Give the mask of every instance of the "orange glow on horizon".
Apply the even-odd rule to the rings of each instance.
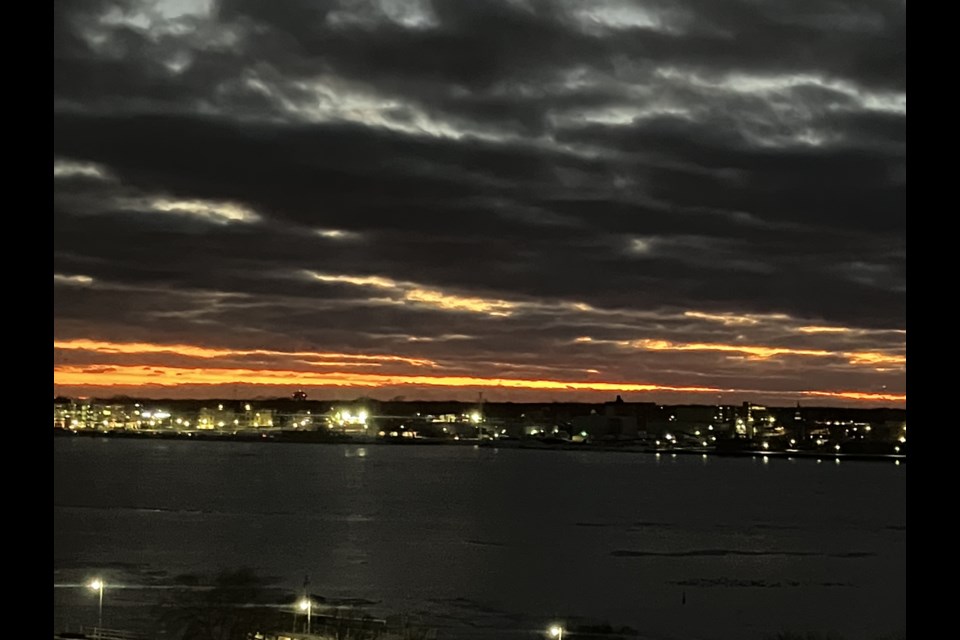
[[[205,347],[193,345],[175,344],[170,345],[147,343],[122,343],[84,339],[54,340],[54,349],[89,351],[108,354],[147,354],[166,353],[206,359],[236,356],[263,355],[270,356],[284,356],[302,358],[337,359],[371,362],[397,362],[424,367],[434,367],[438,364],[432,360],[383,354],[372,355],[368,354],[353,354],[301,351],[283,351],[260,349],[236,349]],[[312,364],[320,366],[330,366],[325,363],[313,362]],[[346,366],[358,366],[354,364]]]
[[[478,387],[499,387],[515,389],[542,390],[621,392],[643,392],[656,391],[690,393],[768,393],[772,395],[791,395],[825,397],[863,401],[905,402],[906,396],[902,394],[870,393],[851,391],[766,391],[727,389],[712,387],[663,385],[651,383],[543,380],[462,376],[437,376],[336,372],[309,372],[278,370],[258,370],[238,368],[195,368],[122,365],[114,366],[92,365],[88,366],[62,365],[54,368],[54,381],[56,385],[105,387],[124,386],[231,385],[238,383],[253,385],[288,385],[330,387],[352,387],[373,388],[385,386]]]
[[[469,376],[436,376],[341,372],[312,372],[281,370],[258,370],[239,368],[194,368],[130,365],[66,365],[53,368],[56,384],[83,386],[153,385],[214,384],[292,384],[322,386],[376,387],[394,385],[411,385],[457,387],[503,387],[525,389],[558,390],[633,391],[653,391],[657,390],[713,393],[727,390],[711,387],[677,386],[637,383],[590,382],[477,377]]]

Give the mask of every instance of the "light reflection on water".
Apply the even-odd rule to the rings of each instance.
[[[831,632],[851,639],[891,634],[905,626],[905,466],[870,463],[818,465],[809,460],[753,459],[670,455],[670,465],[659,455],[427,446],[287,445],[250,443],[164,442],[55,438],[54,534],[55,583],[84,582],[94,570],[113,583],[164,585],[173,575],[252,565],[294,591],[307,573],[316,594],[373,600],[382,611],[421,611],[449,631],[444,637],[529,637],[520,632],[555,616],[582,616],[642,630],[648,638],[757,638],[787,630]],[[75,621],[89,613],[89,594],[60,588],[55,591],[55,621]],[[114,597],[113,615],[148,615],[132,589]]]

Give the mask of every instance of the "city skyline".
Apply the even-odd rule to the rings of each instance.
[[[620,393],[630,400],[670,403],[759,403],[905,407],[905,11],[900,3],[843,6],[831,3],[561,2],[248,3],[186,0],[160,3],[59,2],[54,15],[54,394],[172,398],[284,396],[301,387],[313,397],[474,400],[480,391],[493,401],[602,401]]]

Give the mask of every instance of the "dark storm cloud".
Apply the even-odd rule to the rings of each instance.
[[[902,353],[903,335],[905,309],[905,9],[901,3],[773,2],[263,2],[184,0],[156,2],[58,2],[54,22],[55,321],[58,337],[296,348],[427,354],[449,368],[480,373],[601,370],[619,379],[729,379],[749,388],[759,363],[723,351],[639,349],[638,339],[690,344],[778,345],[809,351]],[[796,383],[814,365],[837,387],[902,387],[902,367],[891,373],[848,366],[850,357],[779,355],[783,372],[768,357],[763,375]],[[847,328],[849,332],[802,332],[804,326]],[[710,314],[747,318],[739,324]]]

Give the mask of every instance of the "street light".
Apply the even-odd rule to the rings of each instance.
[[[311,625],[312,603],[311,599],[305,597],[300,600],[298,604],[299,609],[306,612],[307,620],[307,628],[306,630],[308,634],[311,633]]]
[[[97,637],[101,635],[102,624],[103,594],[105,583],[99,578],[95,578],[87,585],[90,589],[98,592],[98,598],[99,602],[98,607],[98,614]]]
[[[548,633],[551,638],[557,638],[558,640],[562,640],[564,631],[563,626],[556,624],[552,625],[548,628]]]

